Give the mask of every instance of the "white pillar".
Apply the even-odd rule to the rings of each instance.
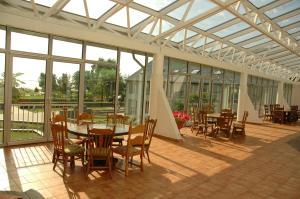
[[[258,111],[256,111],[253,105],[249,96],[248,95],[247,86],[247,82],[248,74],[243,72],[240,77],[239,97],[238,100],[237,119],[239,121],[241,121],[243,117],[244,111],[248,111],[249,115],[247,119],[247,122],[256,123],[262,123],[262,119],[260,119],[258,115]]]
[[[175,121],[165,93],[163,87],[163,71],[164,57],[163,53],[158,53],[154,55],[153,60],[151,81],[150,92],[150,110],[149,110],[151,118],[157,118],[157,125],[155,130],[155,134],[177,140],[182,140],[180,133],[178,129]]]
[[[284,106],[285,110],[289,110],[290,108],[290,106],[289,105],[284,97],[284,90],[283,92],[284,88],[283,90],[284,86],[284,84],[281,80],[280,82],[279,80],[278,85],[276,99],[276,104],[281,104],[279,105]]]

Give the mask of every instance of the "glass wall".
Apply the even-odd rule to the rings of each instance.
[[[45,111],[44,101],[45,85],[41,82],[45,82],[44,76],[40,76],[40,74],[44,74],[46,69],[46,61],[44,60],[31,59],[27,58],[13,57],[12,74],[12,96],[11,119],[11,141],[20,141],[36,139],[42,139],[44,135],[44,109]]]
[[[259,116],[263,116],[264,114],[264,105],[274,104],[276,103],[277,87],[278,83],[276,81],[263,78],[251,75],[249,75],[248,78],[248,84],[247,82],[248,90],[248,94],[253,105],[256,111],[257,110],[259,114]]]
[[[289,105],[293,105],[291,103],[292,96],[292,92],[293,88],[292,84],[284,83],[283,91],[284,93],[284,97]]]
[[[171,58],[165,58],[164,73],[169,75],[164,75],[164,82],[168,84],[166,92],[172,111],[191,111],[192,107],[195,106],[202,108],[208,105],[212,106],[215,112],[220,112],[221,109],[226,108],[232,108],[235,113],[237,110],[237,105],[239,86],[239,73],[198,64]]]
[[[4,121],[3,123],[4,115],[4,80],[5,62],[5,55],[2,53],[0,53],[0,144],[4,143],[3,142],[3,127]]]
[[[146,56],[138,54],[131,52],[121,52],[120,61],[120,75],[119,80],[120,78],[119,85],[118,108],[117,112],[122,113],[129,116],[134,124],[141,123],[143,121],[144,107],[145,85],[146,84],[145,77],[146,79],[145,73],[149,71],[146,68]]]
[[[88,63],[85,64],[84,89],[84,111],[91,112],[96,116],[95,121],[98,122],[105,122],[108,113],[114,113],[114,104],[116,88],[117,62],[117,49],[110,49],[98,46],[87,45],[86,50],[86,58]]]

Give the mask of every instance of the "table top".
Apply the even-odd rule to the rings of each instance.
[[[69,132],[70,133],[76,135],[87,137],[88,136],[87,131],[87,125],[83,125],[69,124],[67,128]],[[117,125],[115,131],[115,136],[127,135],[128,134],[129,126],[127,125]],[[90,124],[89,127],[90,129],[94,128],[99,129],[105,129],[109,128],[112,129],[113,127],[112,125],[102,124]]]
[[[219,113],[210,113],[206,115],[208,116],[206,117],[213,118],[219,118],[221,114]]]

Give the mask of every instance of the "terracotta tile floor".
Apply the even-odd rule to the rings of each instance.
[[[293,126],[273,124],[255,125],[247,124],[247,137],[230,140],[220,138],[216,139],[209,138],[205,141],[202,135],[194,136],[187,128],[182,130],[184,142],[178,143],[167,141],[162,139],[154,138],[151,148],[151,164],[146,162],[144,173],[134,168],[130,170],[129,177],[124,177],[123,173],[114,170],[112,181],[105,172],[94,172],[87,177],[83,173],[80,162],[76,162],[75,170],[68,170],[64,181],[61,175],[61,165],[53,172],[51,160],[52,154],[52,144],[30,145],[0,149],[0,173],[1,177],[0,184],[0,190],[6,190],[25,191],[31,188],[37,190],[46,198],[150,198],[219,198],[223,199],[230,198],[300,198],[300,122]]]

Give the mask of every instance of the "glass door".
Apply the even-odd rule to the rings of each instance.
[[[44,60],[33,59],[27,58],[13,57],[12,62],[11,93],[12,91],[11,106],[11,126],[10,141],[13,142],[25,142],[33,140],[44,140],[45,136],[44,131],[45,89],[45,77],[40,74],[45,74],[46,68],[46,61]]]

